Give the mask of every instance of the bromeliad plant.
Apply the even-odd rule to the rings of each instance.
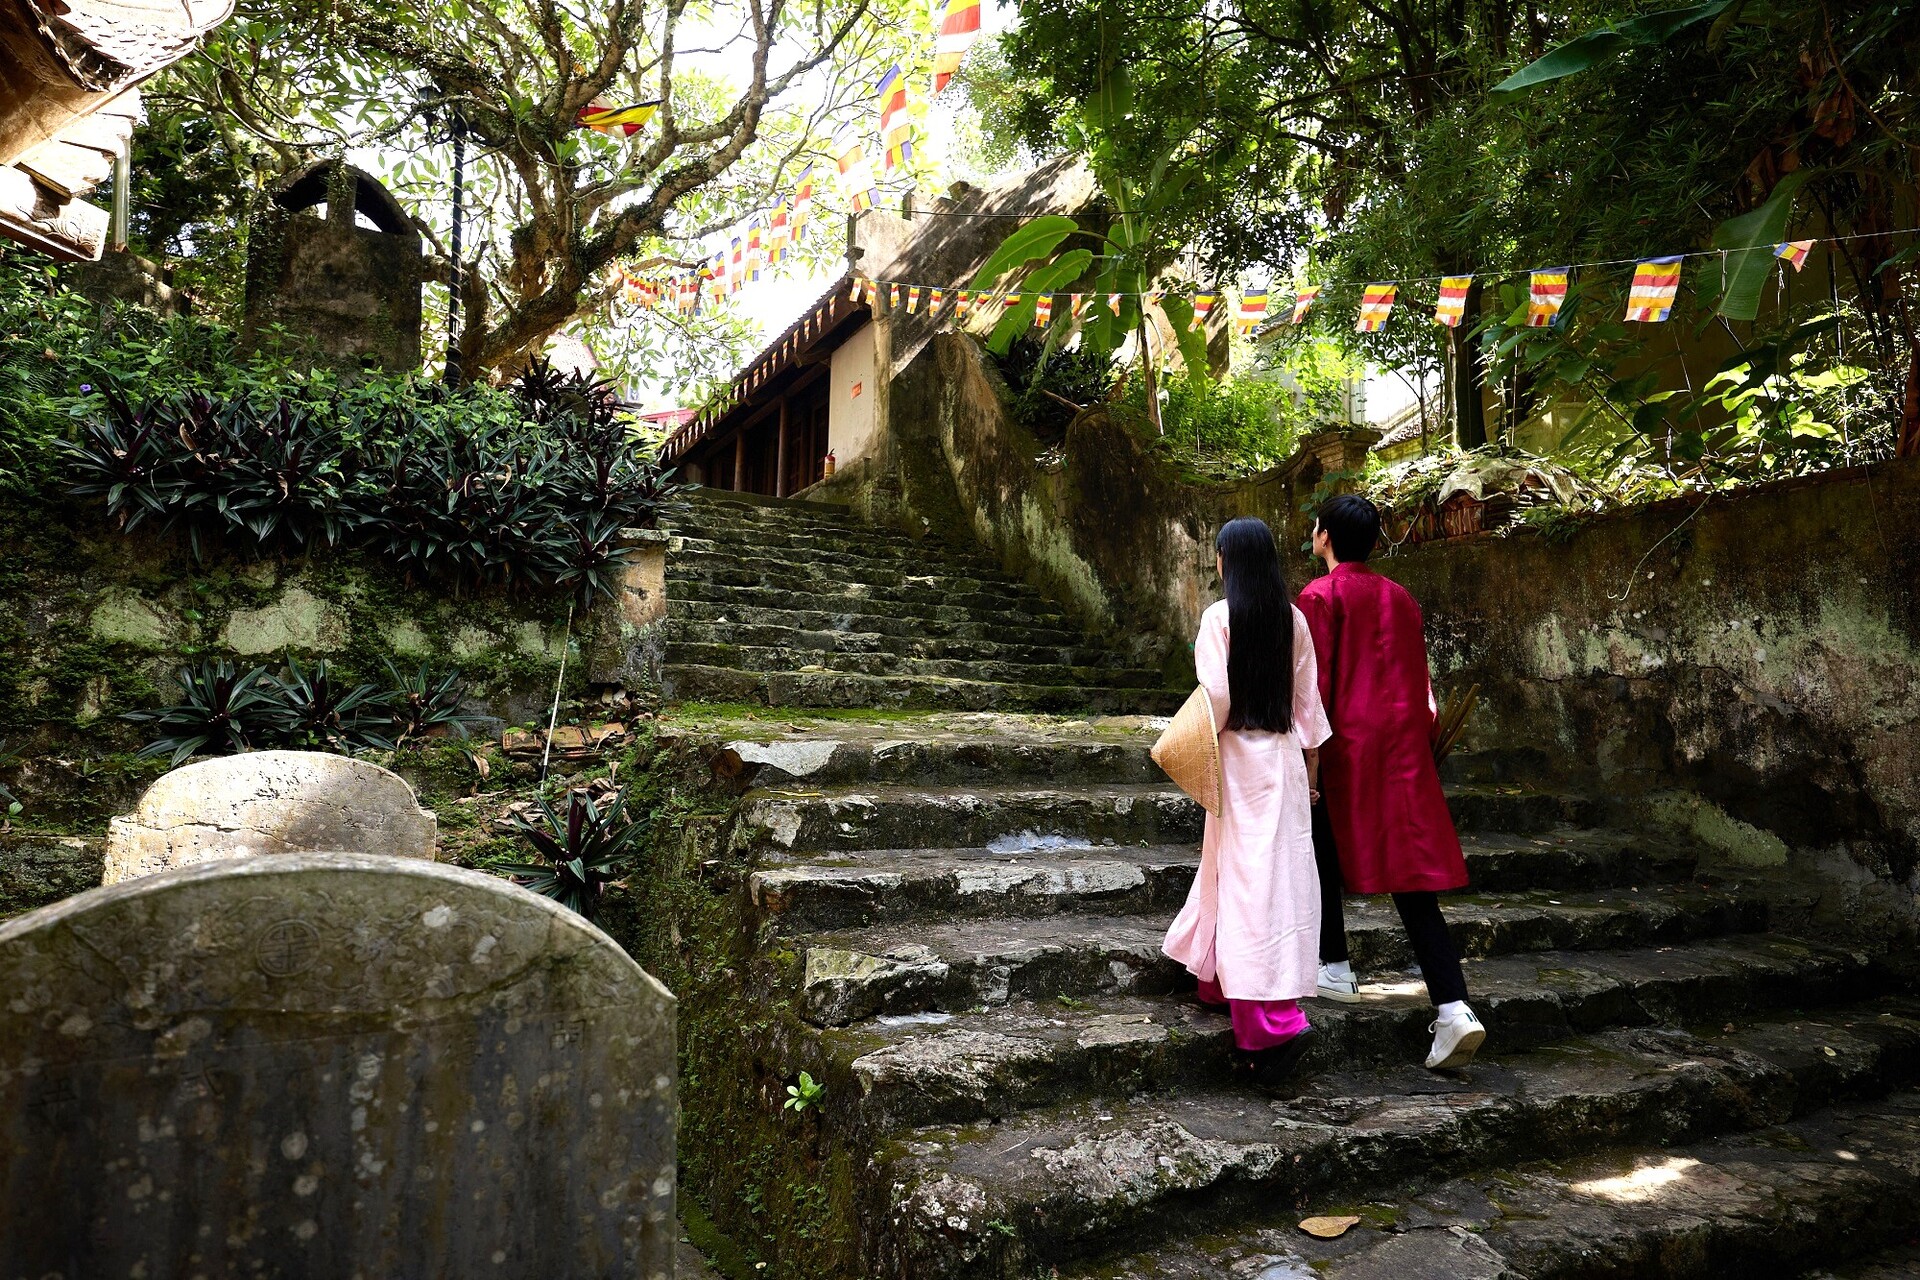
[[[537,801],[535,815],[515,814],[512,827],[540,856],[543,861],[505,864],[502,869],[524,887],[551,898],[591,920],[605,886],[627,868],[630,855],[644,827],[627,814],[628,790],[622,787],[604,812],[584,790],[570,791],[564,821],[543,796]]]
[[[388,750],[444,729],[463,738],[474,718],[461,710],[467,689],[457,671],[439,672],[423,664],[410,675],[386,661],[391,687],[340,682],[331,664],[323,660],[307,668],[291,658],[283,674],[262,666],[240,671],[228,660],[211,660],[181,669],[177,676],[186,695],[180,704],[125,713],[125,720],[157,726],[163,735],[140,750],[138,758],[168,757],[173,767],[194,755],[216,755],[275,748],[331,751],[347,755],[362,749]]]
[[[257,668],[241,673],[227,660],[209,660],[182,669],[178,676],[186,696],[179,705],[124,713],[125,720],[154,725],[163,735],[137,752],[138,759],[169,757],[169,766],[176,766],[195,754],[229,754],[275,744],[285,716],[276,685],[267,669]]]
[[[423,663],[411,672],[403,672],[390,658],[385,660],[390,692],[387,703],[395,744],[424,737],[442,729],[464,739],[478,718],[467,714],[462,710],[468,691],[458,671],[437,671]]]

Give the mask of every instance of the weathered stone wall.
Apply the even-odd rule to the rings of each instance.
[[[1593,790],[1690,829],[1735,866],[1817,886],[1816,919],[1873,937],[1912,937],[1920,824],[1920,563],[1910,532],[1920,518],[1920,463],[1899,461],[1723,495],[1656,504],[1583,522],[1567,537],[1487,536],[1433,545],[1380,561],[1380,568],[1409,587],[1425,605],[1437,679],[1448,688],[1479,682],[1483,700],[1469,731],[1469,746],[1499,749],[1513,773]]]
[[[178,700],[175,674],[181,666],[206,658],[229,658],[241,666],[278,664],[284,657],[331,660],[351,679],[383,680],[388,655],[405,670],[420,662],[460,670],[470,683],[477,708],[513,725],[545,718],[568,635],[565,598],[487,594],[461,598],[405,582],[371,557],[320,552],[281,559],[232,558],[214,549],[196,559],[186,538],[159,535],[145,528],[123,535],[84,504],[22,501],[0,509],[0,740],[23,753],[15,789],[32,798],[32,821],[90,824],[127,809],[164,765],[131,766],[126,755],[145,741],[145,728],[120,721],[121,712]],[[575,617],[567,679],[577,695],[589,674],[580,654],[594,619]]]

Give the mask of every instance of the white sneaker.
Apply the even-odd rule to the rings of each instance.
[[[1430,1069],[1460,1068],[1468,1065],[1485,1039],[1485,1028],[1470,1009],[1453,1019],[1436,1021],[1428,1029],[1434,1033],[1434,1043],[1424,1065]]]
[[[1321,965],[1318,972],[1316,997],[1343,1003],[1356,1003],[1361,1001],[1357,976],[1340,977],[1332,974],[1325,965]]]

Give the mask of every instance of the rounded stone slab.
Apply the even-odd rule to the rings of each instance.
[[[485,874],[424,861],[359,854],[293,854],[198,864],[91,891],[0,925],[0,1277],[407,1277],[574,1277],[656,1279],[673,1274],[676,1116],[673,997],[598,929],[558,904]]]
[[[154,782],[131,814],[111,819],[103,882],[106,886],[171,868],[217,859],[316,851],[362,852],[433,859],[437,844],[436,816],[421,807],[409,785],[400,776],[376,765],[328,752],[264,751],[199,761],[169,772]]]

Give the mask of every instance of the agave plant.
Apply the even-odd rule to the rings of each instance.
[[[273,741],[282,718],[278,690],[263,667],[239,673],[230,661],[211,660],[181,669],[178,674],[186,699],[176,705],[124,713],[124,720],[154,725],[163,735],[140,750],[136,758],[170,757],[170,765],[176,766],[194,754],[231,754]]]
[[[329,663],[322,659],[308,671],[289,658],[287,677],[274,680],[271,687],[277,696],[277,723],[285,745],[346,753],[358,748],[392,749],[394,742],[385,735],[390,723],[388,708],[392,695],[368,683],[349,686],[335,677]]]
[[[589,795],[579,790],[571,791],[564,821],[544,798],[538,799],[535,817],[517,813],[512,820],[513,829],[544,859],[540,862],[505,864],[502,868],[520,885],[555,900],[584,917],[592,919],[605,885],[617,876],[643,828],[626,814],[627,788],[619,790],[603,813]]]
[[[468,737],[469,726],[480,718],[465,713],[462,708],[468,690],[458,671],[436,671],[424,663],[411,673],[403,672],[389,657],[385,662],[389,678],[388,706],[396,743],[424,736],[442,727],[462,738]]]

